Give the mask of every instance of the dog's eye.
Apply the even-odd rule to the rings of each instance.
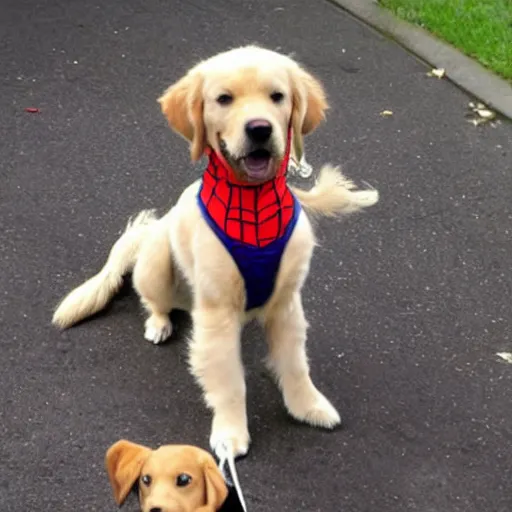
[[[280,92],[274,91],[270,96],[273,102],[276,103],[280,103],[284,98],[284,94]]]
[[[150,486],[152,480],[150,475],[146,475],[142,476],[141,480],[144,485],[148,487]]]
[[[192,480],[192,478],[190,475],[186,474],[182,474],[178,475],[176,479],[176,483],[178,487],[184,487],[188,485],[189,485]]]
[[[228,94],[222,94],[217,97],[217,102],[221,105],[227,105],[231,104],[233,100],[233,96]]]

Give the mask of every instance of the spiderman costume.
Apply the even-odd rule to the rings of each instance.
[[[287,186],[286,179],[290,148],[290,133],[286,152],[280,167],[274,178],[263,183],[254,184],[238,181],[229,167],[213,150],[208,149],[208,165],[203,175],[202,182],[198,195],[198,203],[204,218],[234,260],[244,280],[246,295],[246,311],[260,307],[266,303],[272,294],[283,253],[296,225],[301,209],[300,204]]]

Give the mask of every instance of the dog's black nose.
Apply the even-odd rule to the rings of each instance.
[[[155,507],[151,508],[149,512],[162,512],[162,509],[158,507]]]
[[[272,133],[272,125],[267,121],[263,119],[255,119],[246,123],[245,128],[246,133],[248,137],[252,142],[259,143],[263,143],[267,142],[270,137]]]

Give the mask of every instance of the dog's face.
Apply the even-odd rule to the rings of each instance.
[[[291,86],[288,74],[283,68],[242,68],[235,66],[231,69],[220,66],[221,70],[217,71],[215,67],[205,76],[203,88],[203,117],[206,130],[207,143],[215,150],[221,153],[238,175],[250,181],[263,181],[275,174],[285,153],[288,129],[292,108]]]
[[[207,452],[196,447],[175,445],[163,446],[155,450],[121,439],[108,450],[106,457],[106,466],[116,501],[120,506],[133,488],[138,488],[140,507],[142,512],[195,512],[199,509],[203,512],[214,512],[218,510],[227,497],[227,488],[223,478],[212,456]]]
[[[286,151],[288,132],[292,128],[295,157],[300,159],[302,152],[302,136],[316,128],[323,118],[327,105],[324,91],[320,83],[290,58],[280,54],[253,46],[249,46],[222,53],[197,65],[185,77],[169,88],[159,101],[171,127],[191,142],[191,155],[193,160],[199,159],[208,145],[224,158],[240,179],[251,182],[261,182],[272,178],[278,170]]]

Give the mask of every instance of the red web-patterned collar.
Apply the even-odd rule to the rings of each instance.
[[[208,165],[203,175],[199,198],[209,216],[219,230],[233,240],[251,246],[264,247],[283,236],[294,214],[295,202],[294,197],[287,185],[286,178],[290,153],[290,131],[289,129],[285,155],[275,178],[261,184],[252,184],[239,181],[230,167],[224,159],[211,149],[207,150],[208,160]]]

